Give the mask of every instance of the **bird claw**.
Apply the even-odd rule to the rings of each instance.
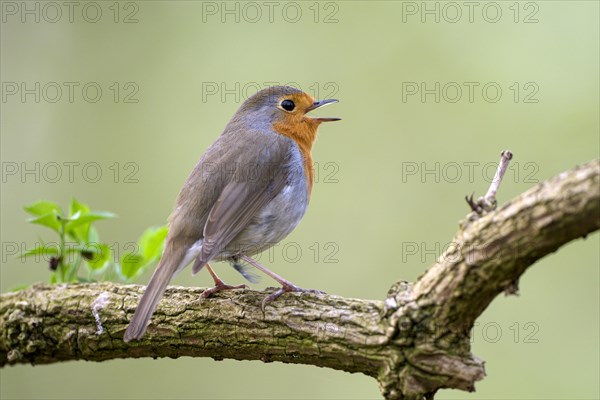
[[[264,313],[267,304],[273,301],[278,298],[285,293],[290,292],[301,292],[319,294],[325,294],[325,292],[319,290],[311,289],[304,289],[294,285],[285,285],[277,290],[264,298],[261,304],[261,308]]]
[[[231,285],[224,284],[220,285],[217,285],[211,288],[204,290],[201,295],[203,298],[207,298],[211,296],[213,294],[222,291],[227,290],[242,289],[246,289],[249,287],[248,286],[244,284],[238,285]]]

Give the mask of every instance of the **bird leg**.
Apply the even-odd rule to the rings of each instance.
[[[264,311],[266,304],[276,299],[286,292],[307,292],[320,294],[324,294],[324,292],[318,290],[310,289],[303,289],[299,287],[263,266],[259,263],[253,259],[245,255],[241,255],[240,258],[247,262],[266,274],[283,286],[275,292],[266,297],[262,300],[261,309]]]
[[[209,264],[205,264],[207,269],[214,281],[215,285],[213,288],[206,289],[202,294],[202,298],[207,298],[213,294],[220,291],[226,290],[239,289],[244,289],[249,287],[244,284],[234,286],[225,284],[218,276],[214,271]]]

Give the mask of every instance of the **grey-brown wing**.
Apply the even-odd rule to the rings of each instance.
[[[257,213],[264,207],[285,187],[288,177],[288,170],[282,165],[275,165],[271,164],[264,166],[256,166],[258,169],[254,179],[248,176],[237,175],[237,177],[227,184],[209,213],[204,230],[202,246],[202,250],[193,268],[193,273],[197,273],[204,265],[212,259],[240,233],[250,222]]]

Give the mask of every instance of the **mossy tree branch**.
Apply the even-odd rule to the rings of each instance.
[[[486,211],[483,215],[471,214],[462,224],[450,247],[427,272],[413,284],[401,281],[393,285],[385,300],[359,300],[319,294],[288,294],[261,311],[261,302],[266,293],[248,290],[219,293],[207,300],[201,298],[201,288],[170,287],[161,302],[145,337],[139,342],[123,343],[122,336],[143,291],[143,286],[106,283],[62,285],[37,285],[25,290],[0,295],[0,366],[21,363],[43,364],[71,360],[99,361],[118,358],[190,356],[299,363],[363,373],[378,379],[384,397],[391,399],[429,399],[440,387],[473,390],[474,382],[484,377],[483,362],[470,353],[469,332],[475,320],[498,294],[504,291],[513,292],[520,275],[537,260],[573,240],[600,229],[600,162],[595,160],[536,186],[494,211]]]

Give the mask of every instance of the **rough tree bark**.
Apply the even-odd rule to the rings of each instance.
[[[463,222],[450,247],[415,283],[401,281],[394,284],[384,300],[359,300],[319,294],[287,294],[261,311],[261,301],[267,293],[248,290],[225,292],[206,300],[200,297],[203,288],[170,287],[162,301],[143,340],[126,344],[121,339],[145,286],[106,283],[61,285],[37,285],[22,291],[0,295],[0,366],[21,363],[43,364],[71,360],[99,361],[118,358],[190,356],[299,363],[363,373],[377,379],[384,397],[390,399],[430,399],[441,387],[474,390],[474,383],[485,376],[483,362],[470,353],[469,333],[475,320],[499,293],[515,293],[519,276],[537,260],[571,241],[600,229],[600,160],[595,160],[534,187],[494,211],[487,196],[471,203],[476,210]]]

